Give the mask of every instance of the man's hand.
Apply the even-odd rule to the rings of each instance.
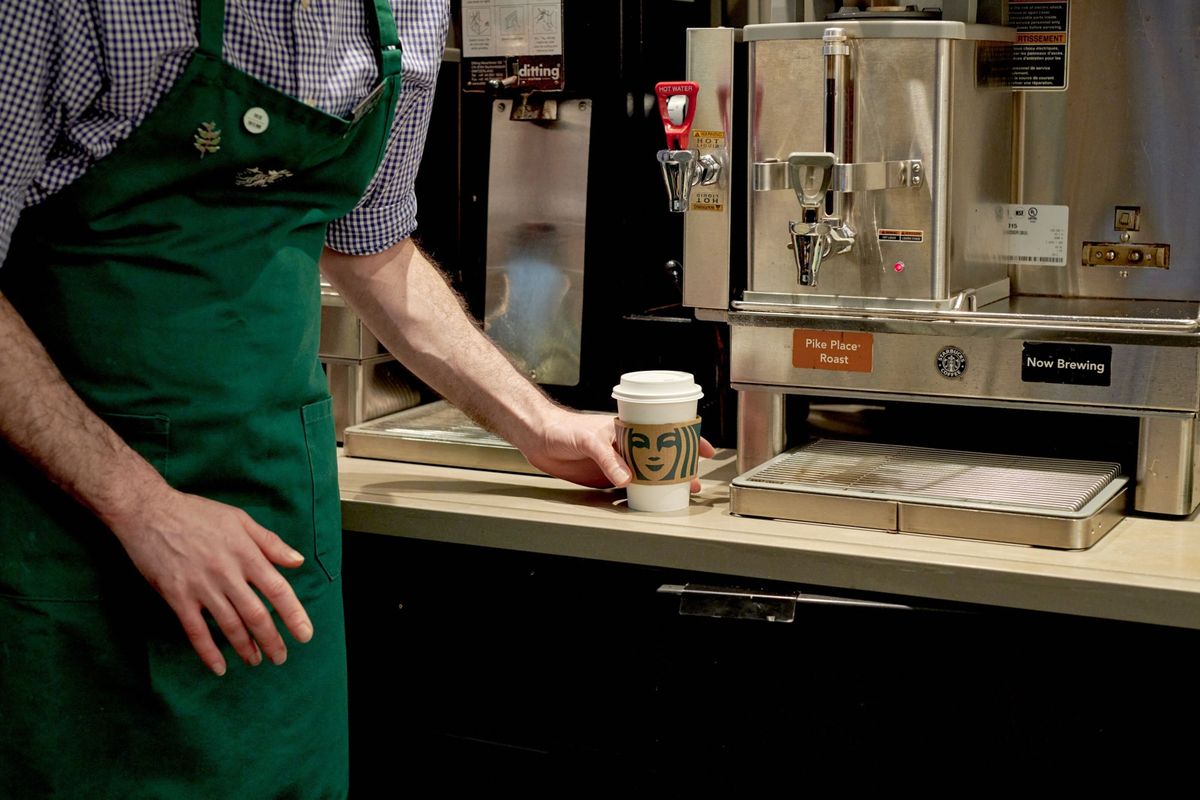
[[[601,488],[611,486],[621,487],[628,484],[632,476],[614,447],[616,434],[613,417],[599,414],[584,414],[556,408],[540,429],[540,435],[530,444],[518,445],[531,464],[550,475],[583,485]],[[708,441],[700,438],[700,456],[707,458],[714,454],[714,449]],[[699,480],[693,479],[691,488],[694,493],[700,490]]]
[[[201,612],[207,611],[244,661],[252,667],[261,663],[263,652],[275,665],[284,663],[288,651],[269,611],[252,588],[257,588],[277,612],[292,635],[300,642],[307,642],[313,634],[312,624],[288,582],[273,565],[296,568],[304,561],[302,556],[240,509],[163,486],[138,514],[108,522],[137,568],[173,609],[198,655],[215,674],[224,675],[227,666]]]

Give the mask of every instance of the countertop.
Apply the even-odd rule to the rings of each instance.
[[[547,477],[338,457],[345,530],[796,583],[855,593],[882,593],[1200,629],[1200,520],[1127,517],[1088,551],[1065,551],[826,525],[736,517],[728,511],[728,481],[734,477],[734,452],[718,451],[716,458],[702,462],[702,490],[686,511],[658,514],[632,512],[624,506],[624,492],[592,490]]]

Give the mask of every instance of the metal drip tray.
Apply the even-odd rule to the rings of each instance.
[[[787,452],[734,479],[731,486],[731,512],[741,515],[848,525],[898,531],[1070,549],[1089,548],[1123,518],[1127,480],[1116,463],[1001,455],[919,447],[821,439]]]
[[[531,474],[540,474],[517,449],[506,441],[483,429],[459,410],[445,401],[440,400],[345,429],[344,452],[347,456]]]

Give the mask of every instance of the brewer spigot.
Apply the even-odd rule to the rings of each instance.
[[[822,208],[831,189],[836,161],[833,153],[791,153],[787,161],[789,181],[802,208],[802,220],[789,222],[793,253],[797,268],[797,280],[803,286],[815,287],[823,259],[832,254],[845,254],[854,244],[855,231],[840,219],[823,215]]]
[[[718,181],[720,174],[720,163],[713,155],[700,153],[697,149],[689,148],[690,131],[696,108],[696,99],[699,89],[695,82],[660,82],[655,87],[659,110],[667,140],[668,149],[660,150],[657,155],[667,189],[671,212],[683,213],[689,204],[691,187],[697,185],[710,185]]]

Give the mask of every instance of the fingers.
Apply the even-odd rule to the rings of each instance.
[[[616,487],[625,486],[633,477],[614,447],[616,437],[615,428],[612,419],[597,420],[597,418],[580,415],[585,423],[595,424],[599,421],[599,427],[594,429],[596,435],[585,437],[584,442],[585,454],[595,462],[609,482]]]
[[[622,487],[629,483],[632,478],[630,472],[611,445],[596,444],[589,448],[589,455],[596,463],[609,481],[616,487]]]
[[[246,530],[269,561],[280,566],[291,568],[299,567],[304,561],[304,556],[286,544],[278,535],[263,527],[246,515],[243,521]]]
[[[206,601],[206,606],[217,625],[243,661],[250,666],[257,666],[262,661],[262,655],[258,647],[247,631],[247,624],[255,633],[255,638],[262,637],[265,632],[262,628],[262,617],[265,616],[275,638],[278,639],[278,634],[270,623],[270,616],[254,596],[249,602],[244,596],[233,598],[233,602],[223,596],[213,596]],[[280,640],[275,647],[267,635],[263,648],[274,663],[283,663],[277,659],[282,648],[284,660],[287,653]],[[252,609],[252,604],[258,604],[261,613],[257,613]]]
[[[700,437],[699,444],[699,455],[703,458],[711,458],[715,453],[715,449],[711,443],[703,437]],[[701,484],[697,476],[691,482],[691,487],[690,492],[697,493],[701,491]]]
[[[251,582],[256,586],[274,609],[294,638],[301,643],[307,643],[313,636],[313,626],[311,621],[289,582],[276,570],[267,564],[264,568],[251,578]],[[272,623],[270,630],[278,636]],[[259,642],[264,643],[260,637]]]
[[[217,676],[223,676],[226,671],[226,662],[211,636],[209,628],[202,615],[198,605],[185,606],[169,601],[181,623],[188,640],[207,667]]]
[[[242,584],[234,589],[228,599],[233,603],[229,608],[230,617],[228,624],[214,613],[214,617],[234,648],[250,666],[257,666],[262,660],[257,651],[258,647],[273,664],[280,665],[287,660],[287,648],[275,625],[271,614],[248,585]]]
[[[248,577],[261,592],[283,621],[286,627],[297,641],[304,643],[311,639],[313,632],[311,621],[287,580],[269,564],[265,564]],[[287,567],[297,567],[304,561],[303,556],[289,546],[278,536],[247,517],[246,524],[247,531],[267,559],[275,564]]]

